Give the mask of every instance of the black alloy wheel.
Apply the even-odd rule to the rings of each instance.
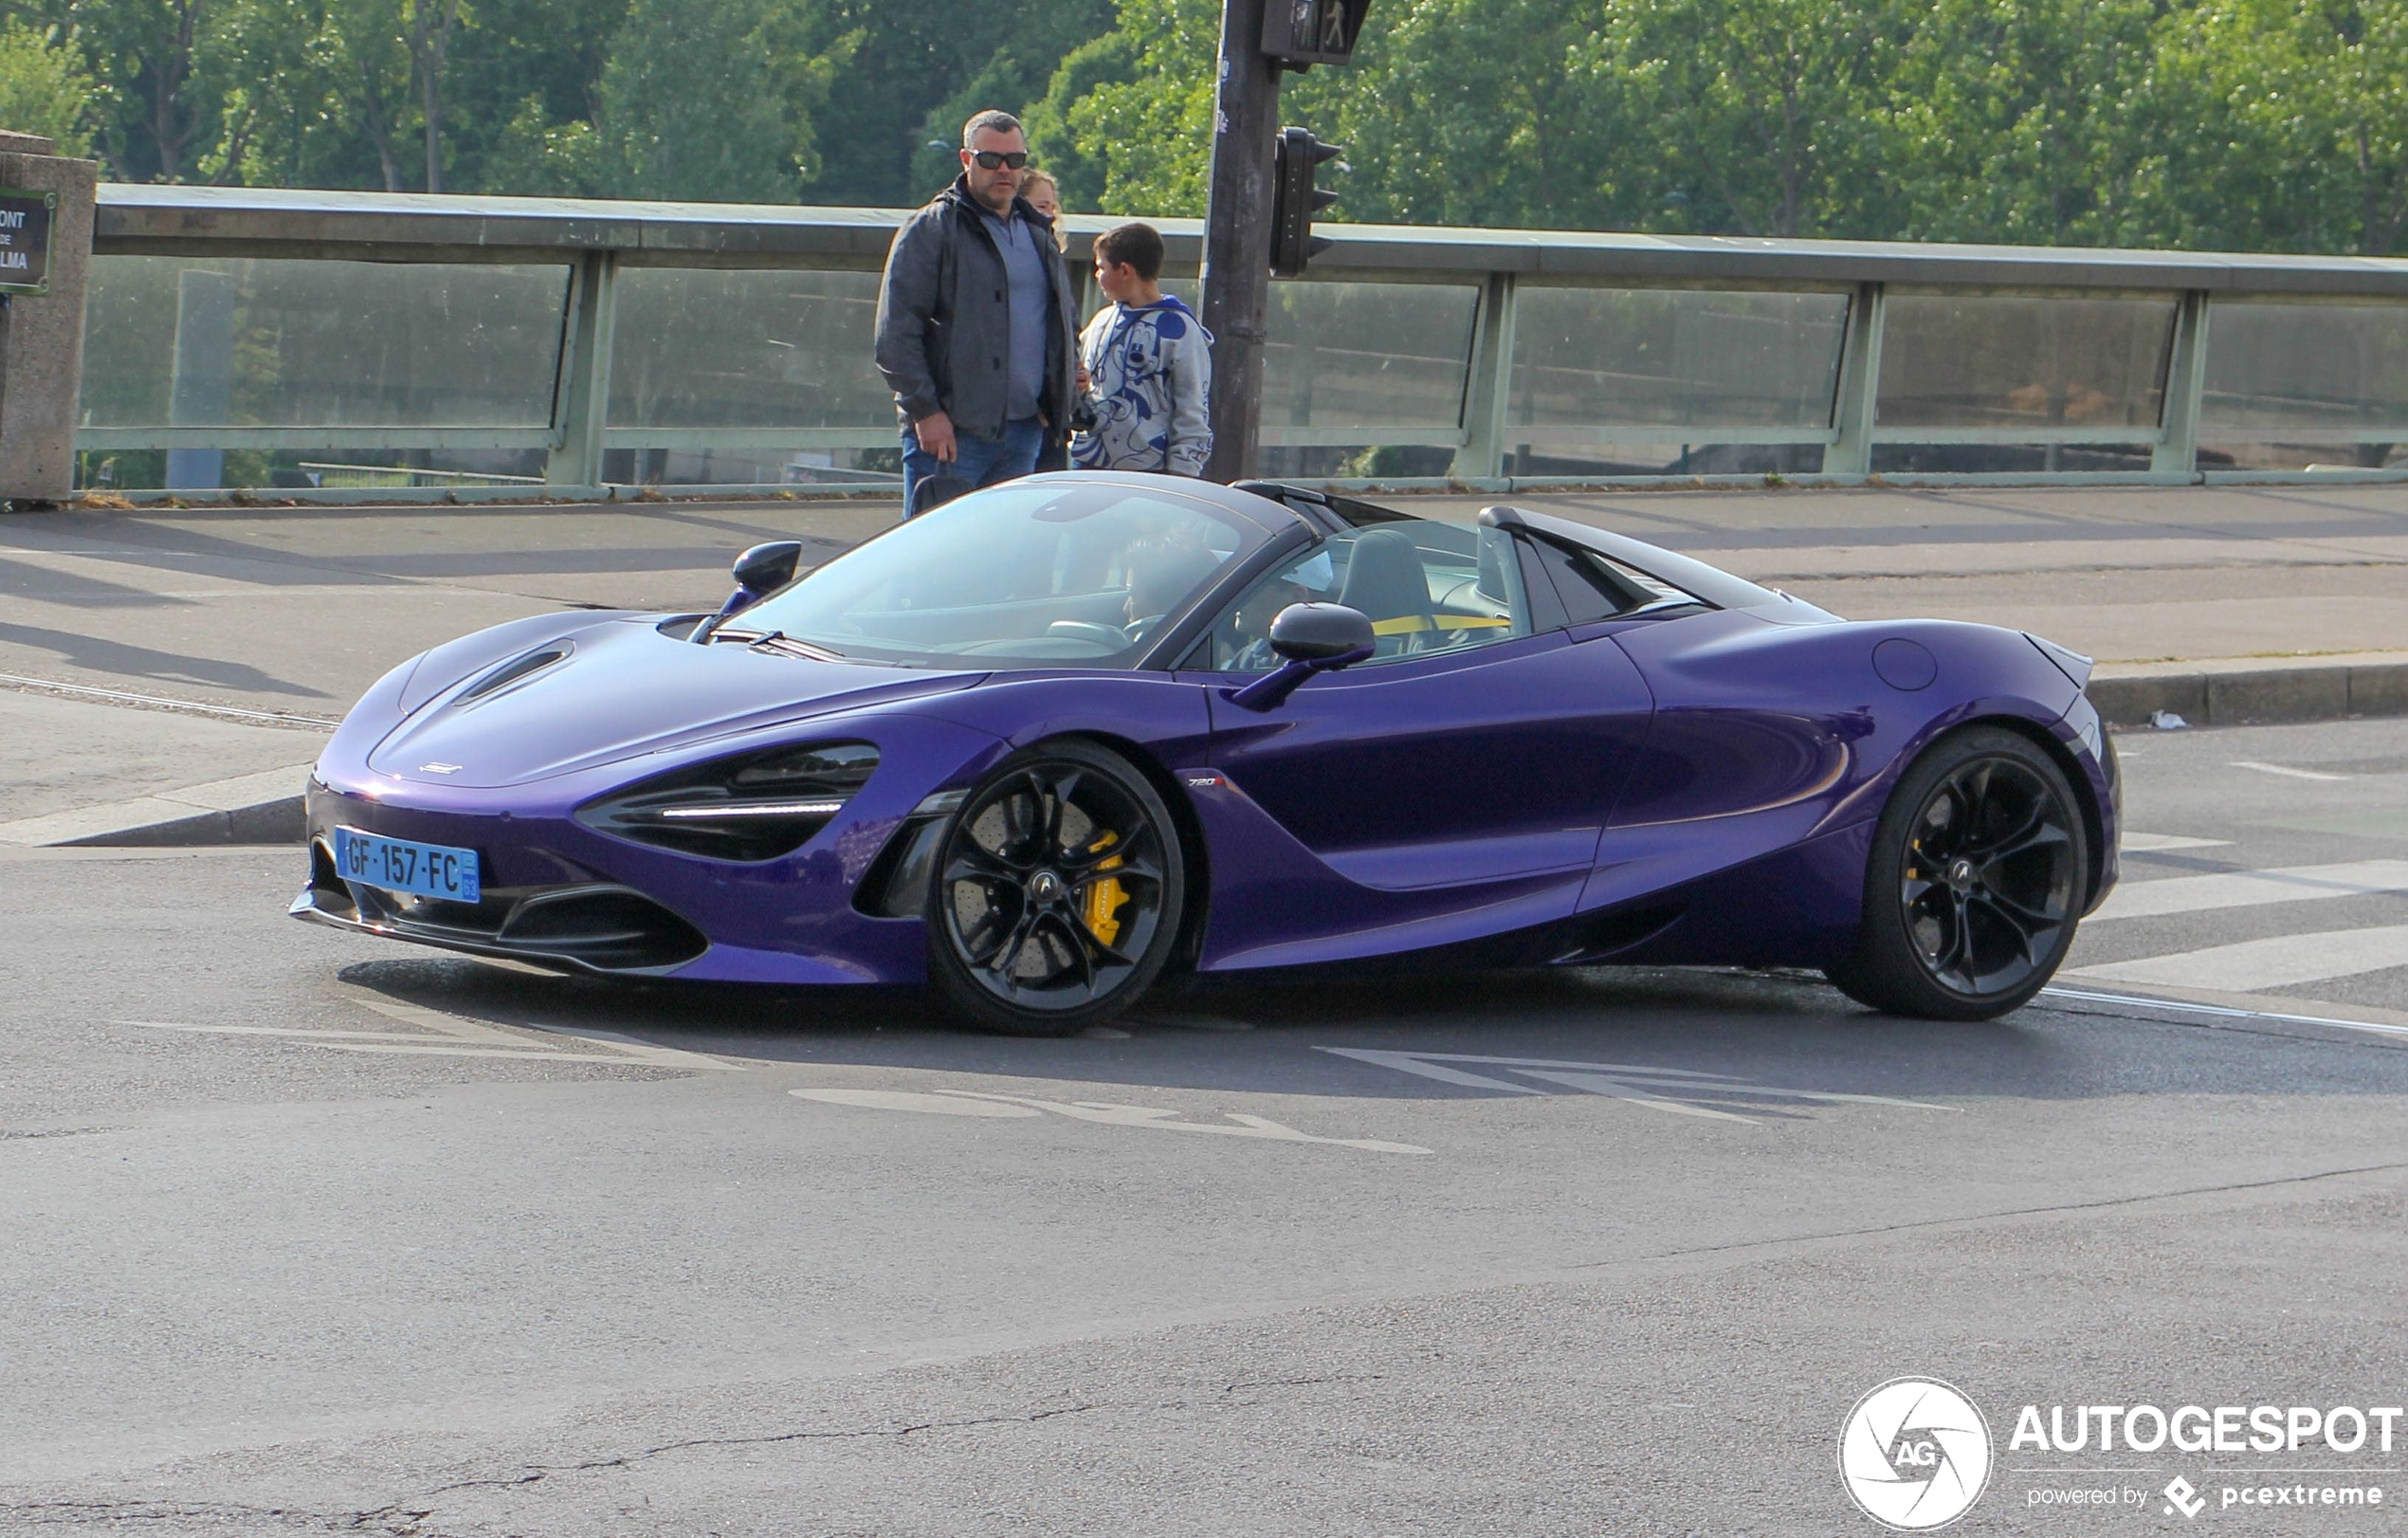
[[[1090,743],[1070,741],[1041,745],[1004,763],[973,792],[948,833],[938,862],[929,915],[930,976],[951,1007],[982,1029],[1012,1034],[1064,1035],[1106,1019],[1133,1003],[1161,970],[1177,942],[1184,900],[1184,853],[1168,808],[1146,778],[1118,755]]]
[[[2003,727],[1975,727],[1943,739],[1925,752],[1901,778],[1877,826],[1868,869],[1864,916],[1856,955],[1827,974],[1852,998],[1892,1014],[1958,1020],[1993,1018],[2025,1003],[2050,980],[2073,941],[2089,866],[2085,824],[2069,779],[2044,748]]]

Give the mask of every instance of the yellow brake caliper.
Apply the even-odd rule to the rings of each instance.
[[[1088,883],[1085,894],[1084,916],[1086,925],[1103,945],[1113,945],[1122,925],[1116,915],[1118,909],[1129,899],[1117,878],[1106,875]],[[1107,831],[1088,850],[1089,854],[1102,851],[1118,841],[1117,833]],[[1108,871],[1122,865],[1122,857],[1115,855],[1097,866],[1098,871]]]

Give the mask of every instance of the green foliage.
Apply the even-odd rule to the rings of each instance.
[[[62,153],[81,156],[90,152],[91,135],[87,113],[96,85],[76,50],[68,48],[57,28],[40,28],[13,18],[0,24],[0,128],[55,138]]]
[[[1069,119],[1070,108],[1104,85],[1133,80],[1140,65],[1142,49],[1135,35],[1117,29],[1088,41],[1066,56],[1055,72],[1044,97],[1028,107],[1024,120],[1034,160],[1056,175],[1066,210],[1090,211],[1104,207],[1107,173],[1104,159],[1083,153]]]
[[[715,0],[700,8],[687,0],[634,0],[602,76],[595,133],[601,174],[610,195],[637,198],[748,202],[793,202],[813,171],[812,108],[825,94],[832,63],[803,54],[797,46],[804,19],[791,0]]]
[[[2383,253],[2408,249],[2408,0],[1379,0],[1352,68],[1286,76],[1282,116],[1347,146],[1336,218],[1464,225]],[[119,179],[904,206],[922,201],[951,176],[959,121],[985,106],[1018,112],[1071,209],[1136,215],[1203,212],[1221,4],[1214,0],[0,0],[0,118],[92,150]]]
[[[935,193],[955,173],[946,167],[962,121],[973,112],[989,106],[1018,114],[1042,97],[1063,56],[1113,26],[1111,0],[1035,0],[965,5],[957,0],[814,0],[816,46],[830,47],[848,34],[859,40],[830,83],[825,117],[845,131],[822,137],[822,172],[811,192],[816,202],[870,206],[917,205]]]
[[[1119,0],[1120,32],[1134,45],[1134,59],[1125,76],[1105,79],[1059,111],[1075,159],[1089,177],[1100,168],[1102,210],[1133,215],[1201,216],[1206,199],[1221,7],[1216,0]]]

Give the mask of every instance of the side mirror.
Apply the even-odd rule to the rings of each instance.
[[[793,580],[803,548],[801,542],[787,540],[762,543],[750,548],[738,557],[732,566],[732,575],[739,589],[756,599],[776,590]]]
[[[1290,605],[1274,617],[1268,640],[1272,650],[1286,661],[1283,667],[1241,687],[1225,691],[1225,697],[1233,706],[1265,713],[1278,706],[1312,674],[1341,668],[1372,657],[1377,642],[1372,621],[1359,610],[1334,603],[1309,602]]]
[[[691,639],[698,644],[707,644],[718,628],[732,616],[793,580],[804,546],[798,541],[786,540],[760,543],[744,551],[732,562],[732,576],[738,587],[719,612],[694,630]]]
[[[1348,652],[1367,651],[1376,645],[1373,622],[1359,611],[1343,605],[1326,602],[1305,602],[1288,606],[1274,617],[1268,638],[1272,652],[1290,662],[1314,662],[1341,668],[1357,659],[1345,657]]]

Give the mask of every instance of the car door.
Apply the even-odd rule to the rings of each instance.
[[[1286,896],[1266,924],[1308,930],[1350,924],[1364,931],[1396,925],[1431,943],[1429,919],[1486,911],[1498,930],[1567,916],[1595,857],[1599,833],[1646,735],[1652,701],[1639,672],[1618,647],[1575,642],[1546,590],[1535,613],[1521,555],[1509,533],[1413,520],[1340,533],[1260,580],[1224,614],[1189,660],[1213,703],[1213,766],[1226,784],[1201,787],[1237,801],[1265,826],[1236,858],[1249,870],[1273,828],[1310,859],[1290,862],[1271,883]],[[1278,665],[1262,637],[1278,610],[1308,598],[1346,602],[1373,619],[1378,654],[1352,668],[1313,677],[1272,710],[1257,714],[1231,704],[1230,690]],[[1216,847],[1214,927],[1224,941],[1235,870]],[[1463,939],[1482,925],[1438,925]],[[1366,952],[1401,947],[1375,939]]]

